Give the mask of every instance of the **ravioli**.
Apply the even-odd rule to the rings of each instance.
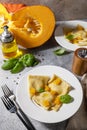
[[[32,98],[36,103],[44,108],[44,109],[49,110],[52,105],[53,99],[54,99],[53,95],[49,92],[43,92],[38,95],[33,96],[33,98]]]
[[[58,96],[64,95],[68,93],[71,88],[71,85],[61,78],[55,75],[53,77],[49,82],[49,86],[51,89],[52,90],[57,92],[58,94]]]
[[[75,28],[71,29],[66,28],[68,29],[64,28],[66,29],[63,28],[64,33],[65,37],[69,42],[73,44],[77,44],[79,46],[87,46],[87,29],[86,29],[82,26],[78,24]]]
[[[52,78],[48,77],[50,76],[34,75],[29,75],[28,78],[29,92],[31,100],[33,101],[40,106],[46,110],[51,110],[58,111],[62,105],[61,101],[60,100],[60,96],[69,93],[71,86],[71,85],[64,80],[58,76],[54,74]]]
[[[29,75],[28,80],[30,91],[30,96],[32,97],[34,95],[32,94],[36,92],[33,91],[39,92],[42,87],[42,90],[47,83],[50,77],[48,76],[41,76],[33,75]]]

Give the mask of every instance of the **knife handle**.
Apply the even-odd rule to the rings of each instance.
[[[26,121],[24,117],[18,112],[16,112],[16,114],[22,122],[27,129],[28,130],[35,130],[35,127],[34,129],[33,125],[30,124],[30,121]]]
[[[29,130],[35,130],[35,129],[31,122],[27,116],[22,110],[23,109],[19,108],[18,111],[21,115],[23,119],[25,122],[27,128],[29,128]]]
[[[28,130],[36,130],[27,116],[22,110],[18,104],[15,100],[12,100],[16,106],[17,108],[17,114],[16,112],[17,115],[26,127]]]

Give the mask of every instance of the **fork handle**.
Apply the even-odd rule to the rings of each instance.
[[[18,109],[16,114],[17,114],[23,123],[27,128],[29,130],[35,130],[35,129],[31,122],[27,116],[22,110],[18,104],[16,100],[15,102],[14,98],[12,101],[13,101],[17,108]]]
[[[35,129],[31,122],[27,116],[22,110],[19,106],[19,111],[28,125],[29,125],[30,129],[28,130],[35,130]]]
[[[18,115],[21,120],[28,129],[29,130],[35,130],[35,129],[31,122],[27,116],[22,110],[16,101],[14,99],[12,100],[16,106],[18,110],[16,114]]]
[[[25,126],[27,129],[28,130],[35,130],[34,126],[33,126],[29,120],[26,120],[24,116],[23,116],[18,112],[16,112],[17,115],[22,122]]]

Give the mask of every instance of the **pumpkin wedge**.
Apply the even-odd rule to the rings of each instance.
[[[40,5],[37,5],[33,6],[28,6],[18,11],[12,15],[11,20],[13,21],[10,26],[10,29],[14,34],[18,43],[19,44],[23,46],[24,47],[28,48],[32,48],[37,47],[45,43],[51,36],[54,30],[55,24],[55,18],[53,13],[48,7]]]
[[[40,5],[30,6],[26,6],[22,4],[7,4],[3,3],[5,4],[0,4],[0,29],[0,33],[4,30],[2,29],[1,29],[4,25],[8,25],[10,30],[11,31],[13,32],[18,44],[19,44],[26,48],[32,48],[40,46],[46,42],[51,36],[54,30],[55,26],[55,17],[52,11],[48,7]]]

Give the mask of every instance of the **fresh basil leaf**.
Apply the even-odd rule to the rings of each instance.
[[[29,66],[34,66],[37,60],[36,59],[34,55],[32,54],[26,54],[22,56],[19,61],[22,61],[24,65],[24,66],[31,67]]]
[[[74,38],[74,35],[70,34],[68,34],[67,36],[66,34],[66,39],[71,40],[75,39]]]
[[[41,88],[37,91],[40,93],[45,91],[44,88]]]
[[[16,64],[18,61],[18,59],[12,58],[8,60],[5,60],[3,65],[0,67],[5,70],[9,70],[13,68]]]
[[[71,95],[65,94],[67,95],[61,95],[60,97],[60,101],[63,103],[67,103],[65,104],[70,103],[74,100],[73,97],[69,96]]]
[[[11,69],[11,73],[15,73],[13,74],[21,72],[24,68],[24,64],[21,62],[17,62],[17,64]]]
[[[60,48],[58,49],[53,52],[57,55],[62,55],[66,53],[66,50],[62,48]]]

